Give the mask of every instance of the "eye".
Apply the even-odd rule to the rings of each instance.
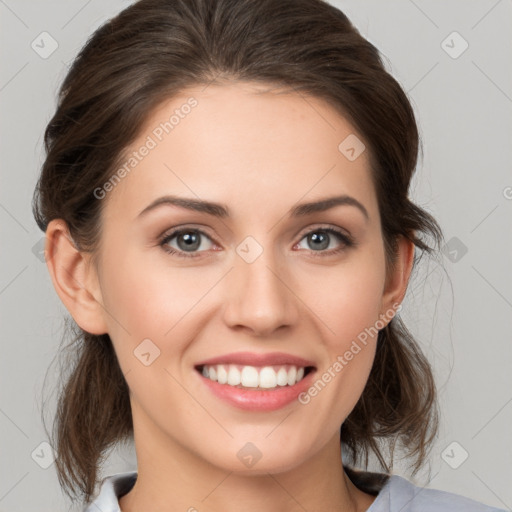
[[[202,238],[206,238],[212,244],[212,240],[204,231],[194,228],[183,228],[176,229],[164,235],[159,244],[167,253],[180,257],[189,258],[201,257],[201,253],[207,251],[213,247],[204,247]],[[338,253],[356,245],[355,240],[350,236],[339,230],[329,227],[321,227],[309,231],[302,236],[301,241],[305,239],[309,246],[305,248],[310,251],[312,256],[330,256]],[[328,249],[334,237],[338,242],[340,247]],[[171,246],[171,242],[175,240],[177,247]]]
[[[317,228],[308,232],[303,236],[302,240],[306,240],[306,243],[310,246],[305,248],[308,249],[313,248],[311,251],[313,256],[327,256],[336,254],[348,248],[355,246],[355,242],[352,237],[338,230],[331,227]],[[333,237],[341,242],[341,246],[333,249],[327,250],[331,244]]]
[[[206,250],[202,245],[202,237],[204,237],[211,241],[211,238],[201,230],[192,228],[187,228],[183,229],[177,229],[165,235],[159,244],[166,252],[180,257],[191,258],[200,256],[200,254],[194,254],[194,252],[203,252],[197,250],[201,247]],[[174,248],[169,245],[173,239],[176,239],[177,248]]]

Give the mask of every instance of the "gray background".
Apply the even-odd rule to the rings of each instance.
[[[512,148],[512,76],[511,61],[512,4],[510,0],[455,1],[431,0],[355,0],[331,2],[342,9],[362,32],[387,57],[389,69],[408,92],[417,114],[424,143],[424,153],[411,197],[437,217],[449,243],[439,262],[425,260],[410,285],[402,316],[435,367],[442,410],[441,432],[431,454],[431,462],[414,481],[418,484],[462,494],[485,503],[510,510],[512,506],[512,383],[512,273],[510,269],[512,249]],[[41,136],[54,110],[57,90],[70,63],[89,36],[101,23],[131,3],[127,1],[73,0],[0,0],[2,65],[0,72],[1,138],[0,238],[2,243],[0,271],[1,348],[0,425],[0,512],[65,510],[70,505],[61,493],[40,415],[43,397],[48,403],[47,422],[50,426],[55,403],[55,362],[42,390],[46,374],[61,340],[63,308],[53,288],[45,265],[37,255],[42,235],[31,215],[30,200],[43,157]],[[117,450],[103,467],[103,475],[137,468],[133,449]],[[45,37],[46,52],[52,42],[40,33],[47,31],[59,46],[45,59],[30,46]],[[395,465],[395,473],[407,476],[405,466]]]

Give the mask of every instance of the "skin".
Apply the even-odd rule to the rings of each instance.
[[[62,220],[52,220],[47,231],[47,263],[56,291],[79,326],[94,334],[109,333],[130,391],[139,476],[133,490],[120,499],[122,512],[188,510],[193,506],[199,511],[244,511],[367,510],[375,498],[357,489],[344,473],[340,456],[339,428],[361,395],[374,360],[376,337],[369,338],[366,346],[305,406],[296,401],[274,412],[242,411],[214,397],[200,380],[193,364],[213,356],[240,351],[266,352],[281,351],[313,360],[321,376],[362,332],[403,299],[411,271],[414,245],[401,239],[396,269],[386,277],[384,250],[377,199],[370,175],[368,149],[351,162],[337,148],[350,133],[361,137],[348,121],[322,100],[293,93],[273,94],[252,83],[235,82],[192,88],[162,104],[150,116],[130,150],[138,149],[155,128],[193,95],[199,103],[105,198],[98,266],[91,264],[90,255],[75,250]],[[218,202],[227,205],[232,216],[222,219],[172,206],[162,206],[138,218],[139,213],[158,197],[168,194]],[[166,253],[158,238],[176,226],[202,229],[206,234],[192,259]],[[295,204],[346,193],[365,205],[369,220],[354,206],[344,205],[304,217],[291,218],[286,215]],[[332,234],[327,250],[308,242],[307,234],[323,227],[338,228],[351,235],[358,245],[348,248]],[[253,236],[264,252],[250,264],[236,253],[236,248],[247,236]],[[148,367],[133,352],[148,337],[161,352]],[[236,453],[249,441],[263,454],[251,469],[242,464]],[[175,237],[168,245],[183,252],[187,246]],[[341,253],[325,255],[338,247]]]

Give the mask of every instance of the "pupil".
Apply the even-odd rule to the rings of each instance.
[[[177,241],[182,240],[185,242],[184,247],[186,249],[197,249],[199,245],[199,238],[196,233],[186,233],[181,235],[182,236],[177,239],[179,240]]]
[[[311,235],[311,239],[314,241],[318,241],[321,243],[315,243],[316,248],[324,248],[328,247],[328,240],[326,234],[323,233],[319,235],[315,233]],[[327,240],[327,244],[325,243]]]

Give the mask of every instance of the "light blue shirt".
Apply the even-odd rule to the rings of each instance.
[[[507,512],[503,510],[488,506],[468,498],[449,492],[419,487],[399,475],[391,475],[379,491],[372,505],[368,508],[366,512]],[[84,512],[121,512],[119,505],[118,498],[129,492],[135,483],[137,476],[136,470],[130,472],[118,473],[105,477],[102,481],[98,495],[84,510]]]

